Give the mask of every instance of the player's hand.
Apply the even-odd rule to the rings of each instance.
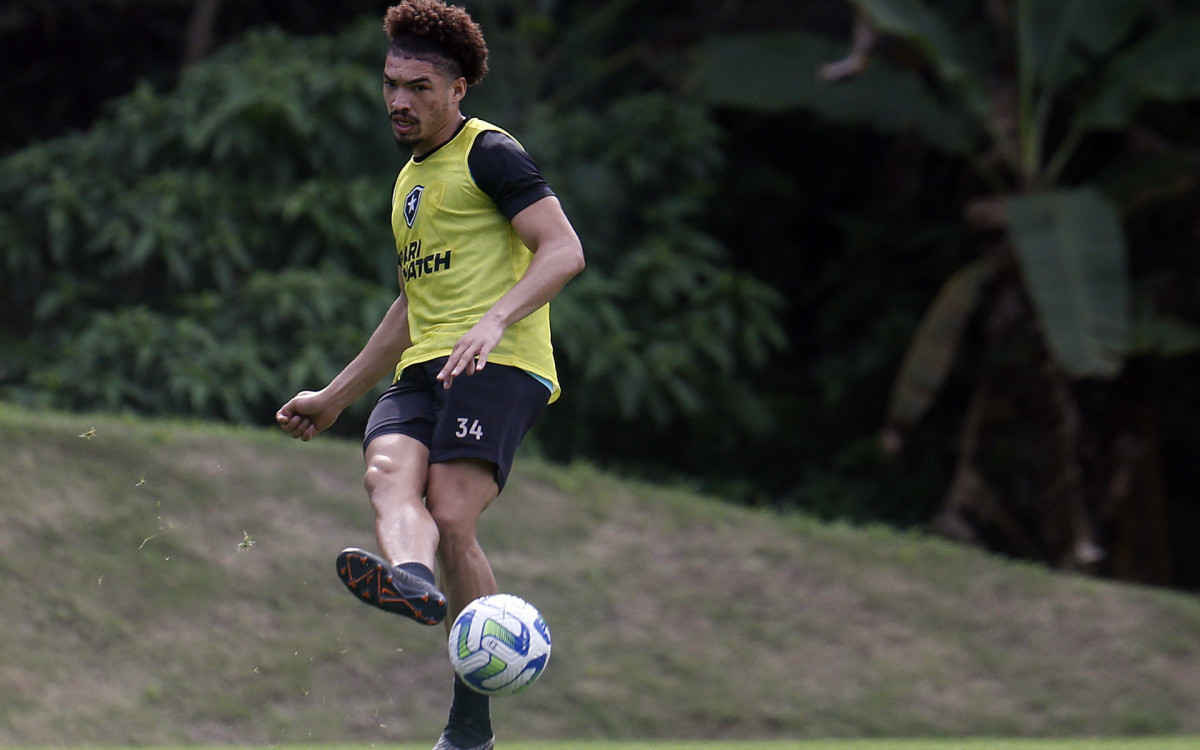
[[[340,410],[330,405],[324,397],[322,391],[303,391],[282,406],[276,413],[276,421],[285,432],[303,441],[308,441],[333,424],[340,414]]]
[[[450,388],[454,378],[460,375],[471,375],[485,367],[489,355],[499,343],[505,331],[505,326],[490,319],[486,314],[482,319],[473,326],[456,344],[443,367],[436,377],[443,383],[444,388]]]

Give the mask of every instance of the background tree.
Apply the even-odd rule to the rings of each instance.
[[[0,13],[0,45],[6,50],[3,81],[0,85],[0,107],[6,114],[0,122],[0,153],[86,127],[103,112],[105,102],[131,92],[138,83],[148,83],[159,89],[173,86],[182,67],[195,62],[250,28],[272,26],[294,34],[334,34],[354,19],[367,15],[380,15],[389,3],[378,0],[342,0],[336,3],[292,0],[91,0],[82,3],[19,1],[7,3]]]
[[[184,72],[178,86],[164,95],[142,85],[85,134],[48,141],[5,159],[0,191],[7,209],[0,217],[5,333],[5,381],[10,396],[59,407],[205,416],[266,424],[283,394],[325,382],[353,355],[395,294],[387,188],[404,158],[389,142],[376,91],[383,40],[376,20],[332,38],[292,39],[274,31],[256,32]],[[600,453],[616,431],[649,423],[642,441],[616,440],[611,457],[634,456],[668,434],[682,435],[711,455],[702,426],[711,410],[737,421],[732,431],[762,428],[751,421],[756,395],[727,384],[734,375],[761,367],[784,336],[774,317],[781,300],[767,285],[724,265],[724,248],[691,225],[712,192],[708,180],[719,161],[718,132],[702,109],[665,94],[634,94],[612,101],[597,120],[580,107],[568,113],[528,103],[526,122],[505,120],[542,159],[586,240],[593,270],[564,296],[556,314],[566,382],[578,395],[556,420],[565,439],[554,444],[561,456]],[[511,90],[523,67],[497,65],[498,85],[470,99],[477,112],[512,105],[497,94]],[[368,400],[337,426],[348,435],[360,432]]]
[[[1200,527],[1197,413],[1196,153],[1191,0],[1090,3],[996,0],[981,4],[822,0],[501,0],[467,4],[487,27],[495,70],[469,98],[470,111],[512,127],[548,173],[583,233],[591,264],[554,307],[567,399],[546,415],[544,451],[662,477],[675,474],[735,500],[857,520],[938,526],[1013,553],[1075,566],[1106,552],[1089,570],[1145,580],[1200,584],[1200,555],[1188,541]],[[263,0],[235,3],[123,2],[23,5],[0,17],[0,39],[24,62],[0,80],[6,117],[0,165],[0,397],[32,403],[264,422],[282,394],[321,382],[355,350],[391,295],[386,188],[400,165],[378,111],[379,15],[388,3]],[[1068,280],[1106,307],[1052,307]],[[1099,242],[1048,241],[1081,230],[1098,231]],[[1099,291],[1089,271],[1107,268],[1109,291]],[[355,434],[362,411],[338,422],[345,435]],[[879,424],[886,419],[891,453],[880,451]]]
[[[710,101],[754,107],[802,106],[839,120],[869,123],[882,131],[918,134],[928,146],[966,161],[975,176],[963,208],[967,220],[985,231],[962,243],[971,260],[948,279],[918,328],[892,389],[883,444],[893,453],[930,407],[972,326],[983,339],[950,482],[934,524],[943,532],[1068,567],[1092,567],[1110,555],[1107,568],[1119,575],[1162,582],[1171,579],[1162,458],[1153,453],[1161,427],[1145,417],[1147,399],[1119,403],[1099,382],[1115,379],[1130,352],[1174,356],[1195,350],[1200,331],[1162,312],[1157,299],[1138,294],[1136,330],[1131,336],[1131,279],[1118,200],[1130,209],[1188,194],[1190,179],[1164,191],[1161,172],[1134,169],[1161,163],[1162,152],[1170,152],[1181,166],[1195,160],[1190,144],[1159,136],[1150,155],[1136,118],[1147,101],[1186,103],[1200,97],[1194,70],[1200,19],[1131,0],[993,2],[968,11],[956,5],[898,0],[859,0],[852,54],[836,63],[826,40],[801,33],[722,39],[710,45],[697,73],[697,89]],[[733,86],[729,73],[770,64],[811,74],[790,77],[770,91],[753,85]]]

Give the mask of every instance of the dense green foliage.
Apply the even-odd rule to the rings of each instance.
[[[753,392],[746,375],[763,369],[785,341],[775,317],[784,304],[780,292],[731,266],[726,249],[698,228],[716,197],[715,174],[723,157],[717,147],[721,134],[702,109],[663,94],[624,97],[599,113],[580,112],[560,118],[542,118],[554,129],[532,128],[531,139],[555,166],[550,178],[564,196],[586,245],[590,267],[554,308],[558,350],[577,394],[548,416],[558,426],[557,450],[600,456],[616,442],[626,457],[655,453],[666,434],[675,434],[689,452],[714,455],[705,445],[712,437],[714,423],[736,440],[755,432],[766,419],[763,397]],[[642,434],[630,434],[632,425],[645,425]]]
[[[1185,356],[1200,353],[1200,327],[1185,322],[1196,310],[1144,283],[1145,274],[1181,272],[1180,285],[1195,289],[1195,269],[1164,258],[1153,242],[1126,242],[1125,223],[1141,223],[1160,204],[1186,205],[1195,199],[1194,176],[1165,181],[1163,152],[1174,153],[1182,173],[1194,171],[1196,137],[1154,116],[1148,104],[1171,108],[1199,99],[1200,19],[1179,4],[1150,5],[1132,0],[1028,0],[972,6],[907,0],[852,0],[857,11],[852,48],[835,52],[827,36],[802,29],[719,36],[703,47],[692,87],[704,100],[753,111],[804,110],[834,121],[866,124],[892,140],[891,152],[912,153],[914,142],[955,162],[956,182],[938,183],[909,164],[906,185],[918,192],[932,189],[960,215],[950,246],[958,258],[916,329],[892,386],[882,447],[897,456],[944,390],[967,387],[960,424],[937,418],[933,431],[958,430],[954,462],[934,524],[946,533],[1059,565],[1160,582],[1172,580],[1170,517],[1195,518],[1190,472],[1174,473],[1156,447],[1163,433],[1188,441],[1193,431],[1190,420],[1157,416],[1179,404],[1162,400],[1144,376],[1154,370],[1161,384],[1187,379]],[[773,66],[812,74],[740,85],[743,71]],[[1190,231],[1186,225],[1160,225],[1158,243]]]
[[[256,33],[188,72],[169,94],[140,88],[85,134],[30,147],[4,161],[0,195],[10,209],[1,216],[6,387],[10,396],[59,407],[218,417],[264,423],[290,392],[322,385],[356,352],[396,292],[388,222],[390,181],[403,158],[388,140],[375,87],[381,34],[365,24],[333,39],[295,40],[273,32]],[[570,451],[601,451],[604,428],[647,420],[681,430],[714,414],[745,423],[756,414],[752,392],[728,385],[744,372],[762,367],[784,338],[776,319],[782,300],[769,286],[727,266],[724,248],[693,226],[712,198],[712,173],[720,165],[719,132],[704,110],[664,94],[630,94],[596,114],[539,109],[515,130],[542,162],[584,237],[591,269],[556,305],[556,327],[570,401],[557,419],[568,426]],[[366,402],[339,429],[360,429]]]
[[[260,421],[283,391],[328,378],[354,351],[391,301],[385,286],[392,267],[378,250],[388,243],[386,169],[377,155],[392,147],[370,114],[376,91],[363,67],[372,56],[356,36],[302,41],[264,32],[188,71],[175,91],[162,95],[145,86],[114,104],[106,116],[86,133],[50,141],[7,157],[0,172],[0,190],[6,210],[0,218],[5,382],[13,396],[59,406],[183,414]]]

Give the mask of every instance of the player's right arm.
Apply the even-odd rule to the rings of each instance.
[[[293,437],[307,441],[333,424],[343,410],[373,387],[394,370],[403,353],[411,344],[407,299],[402,287],[400,293],[362,350],[327,386],[317,391],[302,391],[281,407],[276,414],[276,419],[281,428]]]

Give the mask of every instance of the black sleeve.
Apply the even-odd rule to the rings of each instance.
[[[554,194],[534,162],[515,140],[502,132],[490,130],[482,133],[477,137],[468,156],[468,166],[477,185],[494,201],[498,208],[510,221],[524,209],[540,199]]]

